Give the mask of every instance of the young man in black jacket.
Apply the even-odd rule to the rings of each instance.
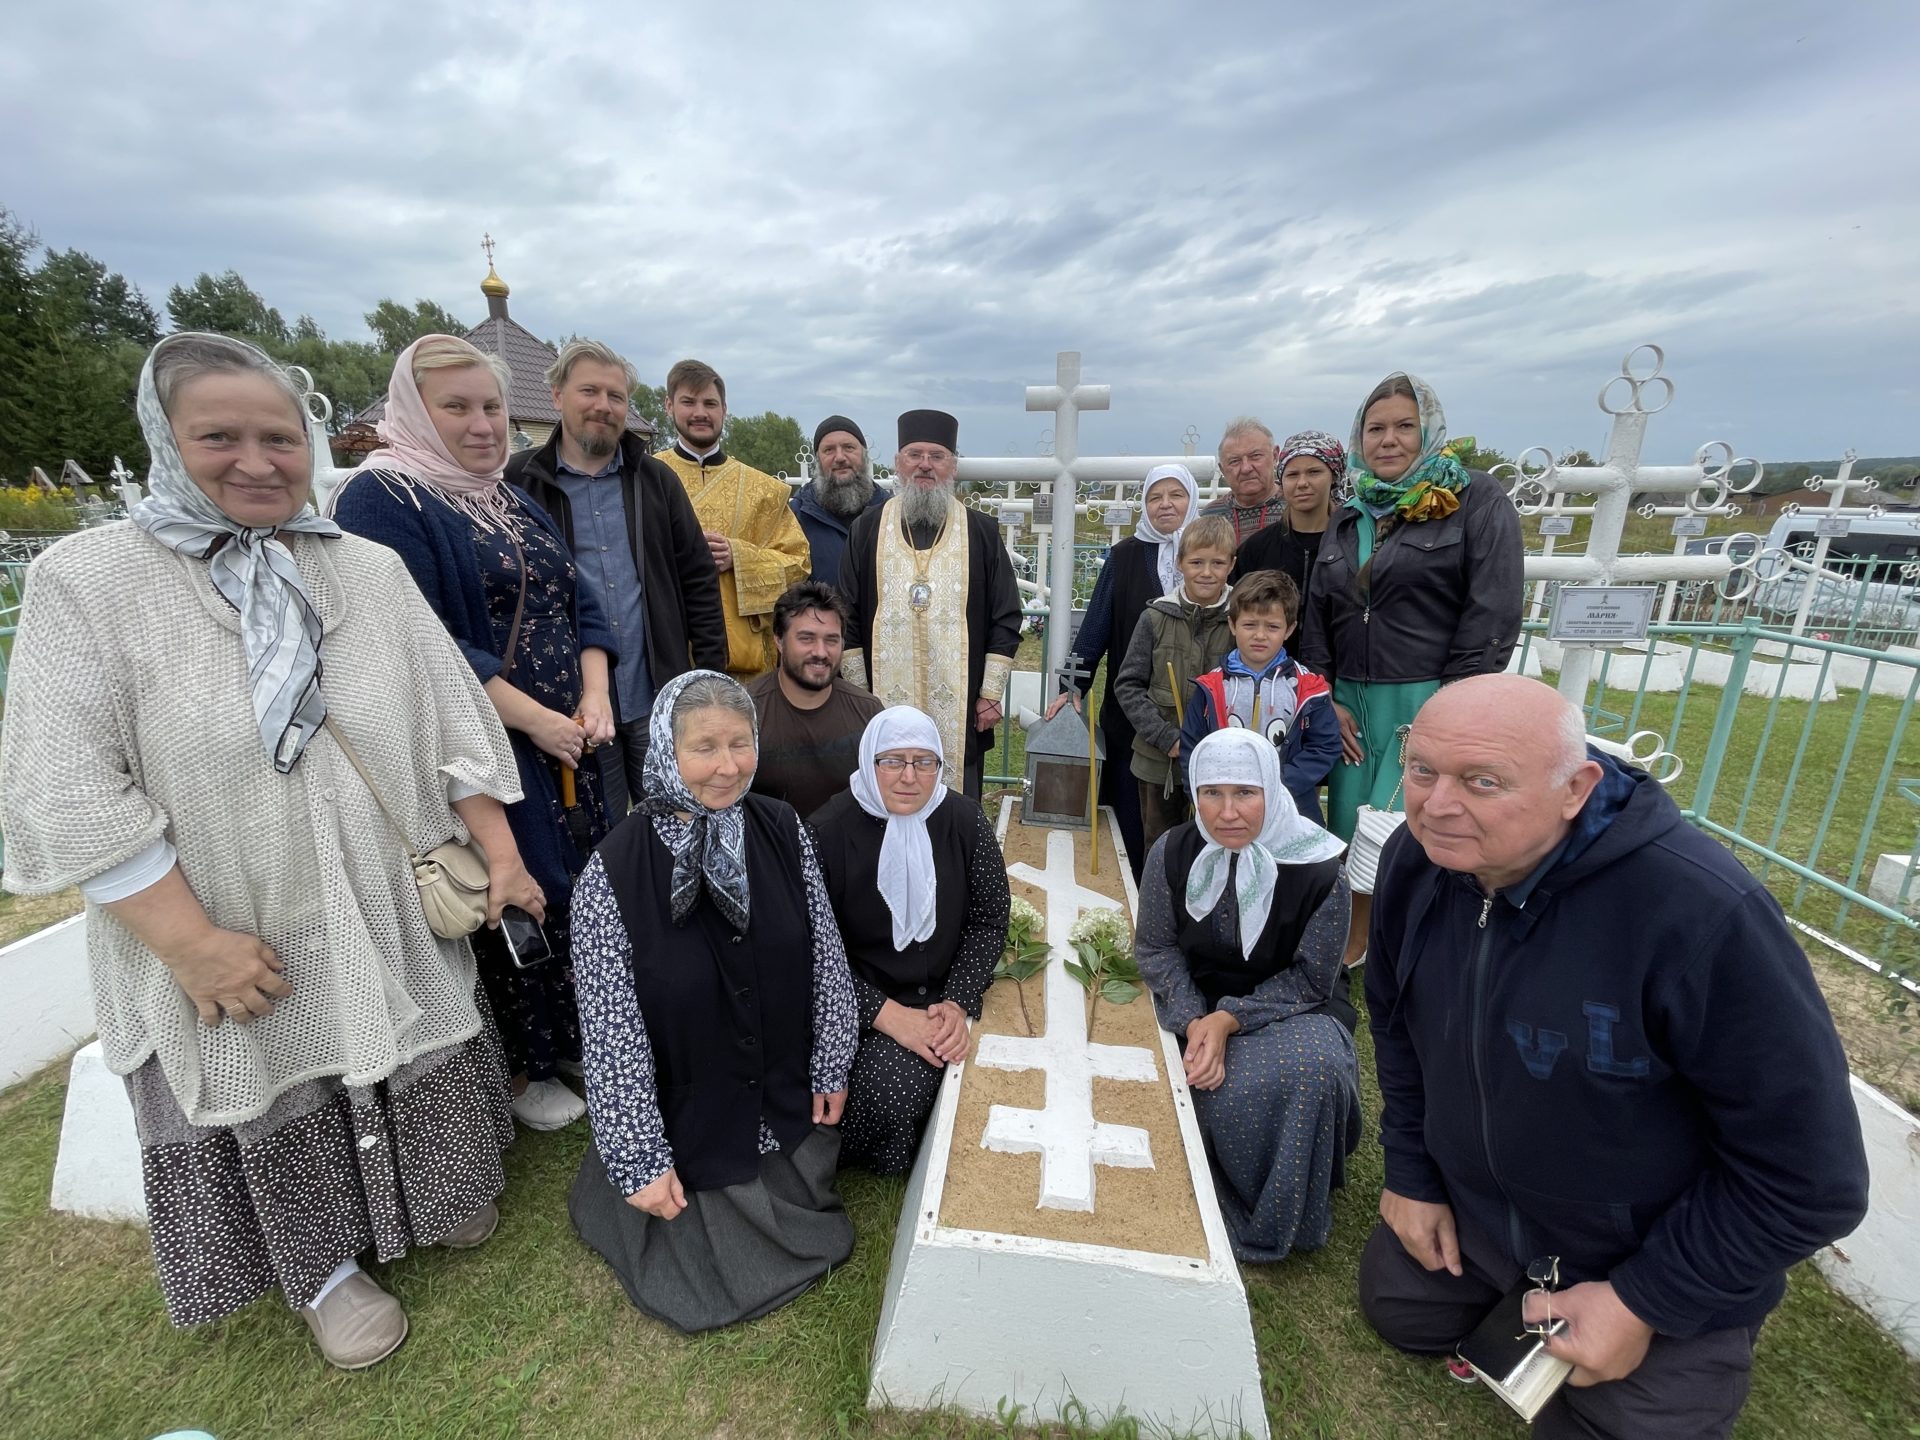
[[[642,437],[625,429],[634,370],[619,354],[597,341],[577,340],[566,344],[546,374],[561,421],[545,445],[510,458],[506,475],[552,514],[573,553],[580,584],[595,587],[622,643],[613,688],[617,737],[600,751],[600,764],[609,821],[617,823],[639,791],[653,695],[659,687],[692,667],[725,671],[728,655],[716,568],[684,488],[670,470],[650,455]]]
[[[1363,1312],[1387,1341],[1410,1352],[1448,1353],[1535,1263],[1557,1257],[1560,1291],[1528,1300],[1527,1318],[1569,1322],[1548,1348],[1577,1368],[1535,1424],[1534,1436],[1699,1437],[1728,1435],[1747,1394],[1755,1336],[1784,1291],[1786,1268],[1854,1229],[1866,1210],[1867,1169],[1844,1056],[1823,998],[1771,895],[1720,844],[1690,825],[1656,782],[1587,748],[1580,711],[1540,682],[1502,674],[1461,680],[1426,702],[1409,734],[1405,766],[1406,827],[1384,847],[1372,915],[1366,991],[1381,1091],[1385,1189],[1358,1278]]]

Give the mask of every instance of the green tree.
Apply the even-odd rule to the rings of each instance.
[[[34,266],[39,239],[10,213],[0,209],[0,376],[0,474],[21,482],[36,464],[55,476],[69,458],[97,477],[104,476],[117,453],[138,469],[147,461],[132,405],[134,388],[145,349],[158,334],[158,317],[136,288],[93,258],[77,251],[50,252]]]
[[[670,443],[678,434],[672,424],[666,400],[664,386],[651,386],[638,381],[633,388],[631,398],[640,415],[654,424],[657,428],[661,444]]]
[[[769,411],[757,416],[730,417],[724,435],[724,445],[727,453],[747,464],[772,475],[797,472],[797,457],[805,442],[805,436],[797,421],[791,417]]]
[[[427,299],[417,299],[411,309],[390,298],[384,298],[364,318],[379,347],[390,354],[396,354],[417,339],[430,334],[463,335],[471,328],[437,303]]]
[[[1490,470],[1497,465],[1513,463],[1510,457],[1494,448],[1481,446],[1468,437],[1472,447],[1458,457],[1463,465],[1470,469],[1483,471]]]
[[[1561,467],[1572,468],[1588,468],[1597,467],[1600,463],[1590,452],[1580,448],[1569,448],[1557,457],[1556,464]]]
[[[36,271],[35,286],[42,304],[44,321],[60,333],[104,344],[121,341],[145,348],[157,343],[161,332],[160,316],[137,288],[91,256],[77,250],[49,251]]]
[[[203,271],[190,286],[175,285],[168,293],[167,309],[176,329],[208,331],[263,341],[288,342],[292,337],[282,315],[247,285],[237,271],[230,269],[217,277]]]

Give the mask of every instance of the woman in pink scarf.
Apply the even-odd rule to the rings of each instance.
[[[584,1101],[555,1074],[562,1069],[577,1076],[580,1048],[570,955],[569,891],[605,826],[595,767],[579,765],[584,749],[614,734],[607,685],[616,654],[613,631],[590,587],[578,586],[574,562],[552,518],[522,491],[506,482],[509,376],[503,363],[461,339],[433,334],[416,341],[397,358],[379,431],[384,441],[340,488],[328,508],[340,525],[397,551],[485,687],[512,739],[525,796],[507,812],[527,867],[545,894],[550,961],[522,969],[493,934],[477,938],[481,970],[514,1074],[516,1118],[533,1129],[558,1129],[585,1114]],[[562,807],[563,775],[571,775],[578,804]]]

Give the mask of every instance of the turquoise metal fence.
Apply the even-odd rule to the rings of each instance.
[[[1817,939],[1904,973],[1920,971],[1920,877],[1920,716],[1920,654],[1769,629],[1750,617],[1735,623],[1657,626],[1647,647],[1610,652],[1598,667],[1584,703],[1591,733],[1617,739],[1652,730],[1687,767],[1671,788],[1691,822],[1723,839],[1770,888],[1794,922]],[[1530,633],[1522,657],[1528,669],[1553,674],[1556,648]]]

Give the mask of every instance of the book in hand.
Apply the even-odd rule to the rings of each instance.
[[[1573,1365],[1546,1352],[1544,1337],[1527,1331],[1523,1323],[1523,1298],[1535,1286],[1522,1279],[1457,1347],[1457,1354],[1487,1386],[1524,1419],[1531,1422],[1564,1383]],[[1550,1326],[1554,1334],[1564,1333],[1567,1323],[1557,1317]]]

